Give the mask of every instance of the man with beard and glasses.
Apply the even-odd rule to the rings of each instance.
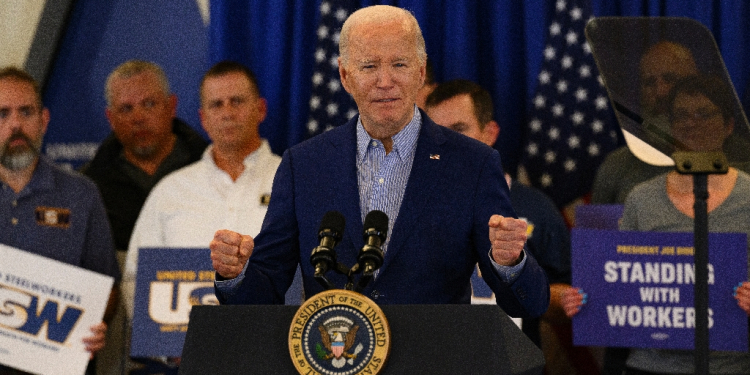
[[[0,243],[113,277],[118,281],[120,276],[115,257],[111,233],[102,201],[96,187],[90,180],[79,174],[61,169],[39,153],[50,117],[49,112],[42,104],[39,86],[29,74],[17,68],[7,67],[0,70],[0,208]],[[107,325],[102,322],[91,327],[92,335],[84,339],[87,351],[93,355],[104,347]],[[105,322],[109,319],[118,298],[117,283],[111,294],[105,315]],[[0,365],[0,373],[17,373]],[[45,216],[36,215],[40,209],[44,210]],[[56,220],[49,220],[50,215],[56,215]]]

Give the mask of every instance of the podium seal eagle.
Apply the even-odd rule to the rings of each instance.
[[[363,295],[349,290],[331,289],[320,293],[310,298],[301,305],[294,317],[289,330],[288,343],[290,354],[295,367],[300,374],[321,375],[349,375],[361,373],[376,374],[382,370],[390,350],[391,342],[390,328],[386,319],[380,308],[371,300]]]

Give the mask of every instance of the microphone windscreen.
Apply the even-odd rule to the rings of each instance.
[[[367,231],[373,228],[378,232],[380,237],[381,237],[381,241],[385,241],[387,235],[388,225],[388,216],[383,212],[378,210],[374,210],[369,212],[365,218],[364,225],[364,230]]]
[[[337,211],[328,211],[324,216],[320,224],[319,233],[327,229],[342,235],[345,227],[345,220],[344,215]]]

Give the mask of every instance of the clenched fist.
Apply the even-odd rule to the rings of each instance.
[[[504,217],[500,215],[493,215],[489,221],[489,237],[492,247],[492,257],[497,264],[505,266],[512,266],[518,264],[520,255],[527,239],[527,223],[522,220],[509,217]]]
[[[213,268],[218,274],[227,279],[231,279],[235,278],[241,273],[253,250],[254,246],[254,242],[252,237],[248,235],[243,235],[239,233],[227,230],[218,230],[210,244],[211,257]]]

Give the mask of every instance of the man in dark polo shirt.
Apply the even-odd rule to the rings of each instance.
[[[115,278],[118,283],[120,275],[114,253],[111,233],[106,218],[102,201],[95,186],[90,180],[75,172],[66,171],[56,166],[47,158],[40,156],[41,145],[50,117],[49,112],[42,104],[39,86],[29,74],[17,68],[9,67],[0,69],[0,243]],[[92,355],[102,349],[105,343],[106,324],[102,322],[91,327],[92,336],[83,339],[87,349]],[[110,316],[118,299],[117,286],[110,297],[105,320]],[[0,365],[0,373],[5,374],[23,373]]]
[[[164,72],[158,65],[147,61],[131,60],[120,65],[112,71],[106,81],[105,94],[107,105],[105,112],[113,131],[102,143],[92,161],[82,168],[82,172],[94,180],[102,195],[113,234],[118,261],[122,271],[130,239],[136,220],[149,193],[159,180],[173,171],[199,160],[208,144],[204,138],[176,116],[177,97],[170,92],[168,81]],[[119,308],[108,336],[108,346],[98,358],[99,374],[120,374],[125,364],[127,346],[124,334],[124,310]]]

